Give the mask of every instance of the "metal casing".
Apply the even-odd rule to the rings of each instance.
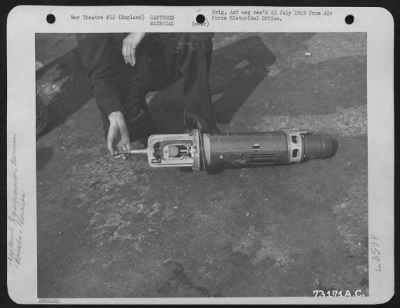
[[[252,166],[286,164],[290,162],[289,158],[288,139],[286,132],[277,131],[279,132],[236,133],[229,133],[213,135],[204,134],[204,140],[206,161],[210,169],[214,169],[250,167]]]

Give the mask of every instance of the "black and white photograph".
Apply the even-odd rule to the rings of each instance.
[[[390,53],[376,53],[393,45],[389,35],[365,26],[374,10],[366,9],[343,15],[344,9],[245,9],[234,8],[193,10],[197,15],[186,27],[182,26],[188,19],[182,7],[168,14],[141,8],[135,14],[118,22],[108,10],[53,10],[37,8],[30,18],[40,15],[43,21],[26,34],[27,40],[9,40],[9,83],[8,174],[10,181],[8,211],[8,260],[10,295],[19,299],[19,289],[31,290],[18,302],[63,303],[293,303],[315,299],[328,304],[337,299],[347,303],[383,302],[391,292],[393,263],[392,225],[388,218],[393,216],[392,182],[391,104]],[[321,27],[301,24],[307,17],[320,22]],[[225,17],[235,26],[242,22],[247,28],[221,26]],[[377,19],[387,20],[386,12],[376,9]],[[251,23],[274,23],[270,30]],[[24,48],[31,53],[29,59],[20,58]],[[150,22],[147,26],[128,26],[142,22]],[[388,29],[391,22],[381,23],[382,29]],[[30,99],[21,103],[22,92]]]
[[[36,34],[37,151],[38,297],[245,297],[314,296],[313,292],[328,292],[334,290],[368,296],[368,254],[366,33],[87,33],[81,34]],[[193,146],[197,147],[201,166],[194,170]],[[194,133],[205,135],[202,145],[195,140]],[[147,142],[151,135],[158,135],[154,142]],[[144,153],[135,153],[135,149],[145,149]]]

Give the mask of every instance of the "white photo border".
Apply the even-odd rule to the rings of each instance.
[[[46,6],[17,6],[9,12],[7,23],[7,150],[8,237],[10,232],[22,232],[20,265],[8,262],[7,274],[9,295],[16,303],[109,304],[270,304],[372,304],[387,302],[394,294],[394,23],[392,15],[386,9],[375,7],[327,7],[317,9],[328,9],[334,13],[329,19],[310,16],[305,19],[300,19],[294,16],[278,23],[224,22],[209,22],[207,27],[194,26],[195,16],[200,13],[206,16],[211,16],[211,10],[221,8],[225,9],[236,8],[227,6],[176,7],[156,6],[112,6],[108,7]],[[42,300],[37,297],[36,202],[36,162],[35,83],[35,33],[125,32],[130,32],[131,30],[147,32],[367,32],[368,158],[368,195],[369,239],[378,243],[380,257],[379,262],[369,253],[369,296],[356,298],[352,297],[335,298],[295,297],[201,298],[66,298]],[[136,15],[165,14],[174,15],[174,26],[152,26],[142,20],[106,22],[76,20],[72,22],[70,18],[71,14],[103,15],[125,13],[133,8]],[[24,208],[23,223],[18,230],[14,231],[10,215],[13,205],[13,197],[23,203]],[[347,14],[355,15],[355,22],[350,26],[343,21]],[[46,17],[50,12],[56,16],[56,21],[53,25],[46,22]],[[285,7],[281,9],[293,10],[297,7]],[[253,10],[261,7],[242,7]],[[378,266],[381,271],[374,270]]]

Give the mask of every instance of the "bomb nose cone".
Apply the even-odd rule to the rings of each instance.
[[[304,140],[304,151],[305,159],[324,158],[329,158],[335,155],[338,149],[338,141],[334,138],[329,135],[325,134],[311,134],[309,135],[305,135]]]
[[[321,135],[321,158],[329,158],[335,155],[337,151],[338,147],[338,141],[330,136],[328,135]]]

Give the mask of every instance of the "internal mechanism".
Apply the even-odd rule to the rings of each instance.
[[[157,142],[154,146],[154,150],[153,155],[159,160],[170,161],[190,159],[193,157],[193,151],[192,142],[186,141],[188,142],[183,142],[177,143],[173,141],[168,142]]]
[[[192,167],[196,153],[196,149],[194,145],[193,138],[193,134],[183,134],[179,135],[163,135],[161,139],[159,135],[150,136],[148,143],[148,147],[150,150],[149,160],[149,164],[154,167],[162,167],[160,166],[169,167],[167,166],[175,167],[179,166],[184,167]]]

